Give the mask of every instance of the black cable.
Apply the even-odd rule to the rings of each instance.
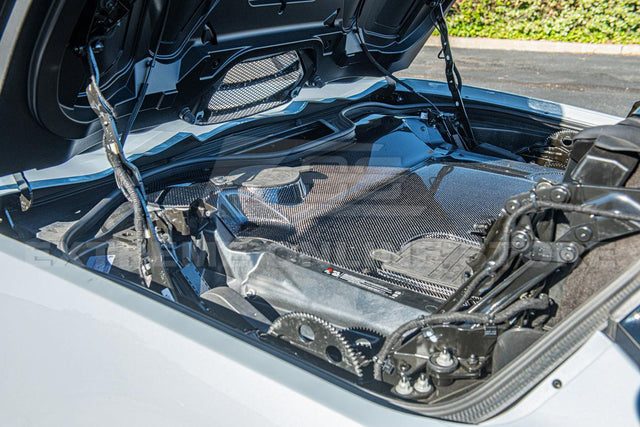
[[[500,324],[506,322],[516,315],[522,312],[532,310],[544,310],[548,309],[550,305],[550,301],[547,295],[542,294],[539,298],[520,300],[493,316],[483,313],[468,313],[460,312],[437,314],[422,317],[410,321],[402,325],[387,337],[384,344],[376,356],[375,363],[373,369],[374,379],[378,380],[382,380],[382,368],[384,363],[393,350],[402,340],[407,333],[435,324],[454,323],[491,324]]]
[[[463,135],[460,135],[461,142],[456,141],[453,135],[460,134],[459,130],[452,127],[445,118],[443,112],[429,99],[424,95],[418,92],[409,84],[395,76],[375,59],[371,53],[364,40],[364,36],[358,22],[365,1],[364,0],[359,3],[352,22],[349,28],[353,31],[354,27],[357,31],[355,33],[362,50],[369,61],[377,70],[385,76],[426,102],[436,111],[435,118],[438,124],[438,130],[445,135],[443,136],[448,142],[467,150],[477,145],[473,131],[470,126],[468,117],[460,96],[454,100],[458,108],[462,110],[461,117]],[[453,71],[456,75],[459,86],[461,87],[461,77],[454,63]],[[438,20],[434,19],[437,25]]]
[[[123,130],[120,140],[123,147],[141,108],[148,88],[148,82],[152,70],[155,66],[158,54],[168,19],[169,12],[171,4],[171,0],[168,0],[164,12],[163,21],[152,57],[148,64],[140,89],[137,96],[136,103],[133,108],[126,126]]]
[[[370,62],[384,75],[392,80],[397,84],[402,86],[412,93],[420,98],[426,102],[432,107],[434,108],[439,115],[443,114],[441,110],[430,100],[425,96],[414,89],[408,84],[394,75],[377,61],[373,56],[364,42],[362,35],[358,31],[357,36],[362,49],[365,54]]]
[[[376,68],[381,73],[392,80],[397,84],[402,86],[415,95],[422,99],[434,108],[439,115],[443,114],[441,110],[430,100],[425,96],[414,89],[411,86],[395,76],[387,69],[378,62],[373,56],[366,45],[362,31],[358,24],[360,16],[364,7],[365,0],[362,0],[355,11],[353,21],[350,27],[351,31],[356,30],[355,34],[363,51],[368,59]]]
[[[619,220],[632,221],[640,222],[640,215],[626,214],[604,210],[582,205],[576,205],[542,201],[534,201],[522,205],[504,222],[501,232],[501,240],[498,248],[496,252],[497,256],[491,262],[487,263],[486,267],[473,277],[470,282],[459,289],[449,300],[456,299],[455,303],[446,312],[455,312],[461,308],[464,304],[473,294],[478,287],[487,279],[493,276],[505,263],[508,260],[510,244],[510,238],[515,221],[523,215],[532,212],[548,210],[552,209],[611,218]]]

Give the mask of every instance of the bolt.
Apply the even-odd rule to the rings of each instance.
[[[427,393],[432,392],[433,388],[426,373],[421,373],[417,381],[415,382],[414,387],[415,390],[420,393]]]
[[[561,203],[568,201],[569,197],[569,193],[567,189],[563,187],[557,187],[552,190],[550,194],[551,198],[554,202]]]
[[[519,201],[516,199],[510,199],[512,200],[508,200],[505,204],[505,210],[509,213],[513,213],[521,206]]]
[[[410,381],[406,376],[402,376],[400,380],[395,387],[395,390],[397,394],[405,396],[410,394],[413,392],[413,388]]]
[[[549,182],[545,181],[542,181],[538,183],[536,187],[536,191],[543,191],[548,189],[552,186]]]
[[[438,341],[438,338],[432,328],[428,327],[423,330],[423,336],[428,339],[430,340],[428,341],[434,342],[434,343]]]
[[[557,389],[560,389],[562,386],[562,381],[558,379],[554,379],[552,382],[552,386]]]
[[[471,354],[468,359],[468,364],[472,366],[474,366],[478,364],[479,363],[479,359],[478,358],[475,354]]]
[[[577,256],[577,251],[575,247],[573,246],[566,246],[561,249],[559,254],[562,261],[567,262],[572,262],[576,260]]]
[[[527,233],[523,231],[519,231],[513,234],[515,235],[512,237],[512,241],[511,243],[513,248],[517,250],[522,250],[526,248],[529,243],[529,237]]]
[[[445,367],[449,367],[453,365],[455,363],[453,358],[452,357],[450,352],[446,349],[444,349],[437,357],[435,362],[440,366]]]
[[[582,226],[578,228],[577,228],[575,232],[576,236],[581,242],[585,242],[589,241],[593,237],[593,233],[591,229],[587,226]]]

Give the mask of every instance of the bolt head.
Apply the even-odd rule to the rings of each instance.
[[[505,209],[508,213],[512,213],[514,212],[521,206],[519,201],[515,199],[510,199],[512,200],[508,200],[505,204]]]
[[[590,228],[586,226],[582,226],[582,227],[577,228],[575,232],[577,239],[581,241],[581,242],[585,242],[589,241],[593,237],[593,233],[591,229]]]
[[[545,181],[540,181],[536,186],[536,191],[543,191],[548,189],[552,186],[549,182]]]
[[[552,190],[550,194],[551,198],[554,202],[561,203],[566,202],[569,198],[569,194],[568,190],[562,187],[557,187]]]
[[[528,235],[524,232],[522,231],[518,231],[520,232],[516,232],[512,238],[512,242],[511,243],[513,248],[517,250],[522,250],[526,248],[529,243],[529,239]]]
[[[576,260],[577,258],[577,251],[575,247],[571,246],[567,246],[561,249],[559,254],[561,259],[566,262],[572,262]]]

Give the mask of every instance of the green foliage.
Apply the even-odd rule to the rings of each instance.
[[[452,36],[564,41],[600,43],[640,43],[640,0],[481,0],[459,0],[449,13],[448,22]]]

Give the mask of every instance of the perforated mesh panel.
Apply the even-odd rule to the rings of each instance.
[[[294,51],[265,58],[245,61],[232,67],[225,76],[222,83],[209,99],[208,108],[210,114],[204,124],[210,124],[233,120],[252,115],[274,108],[287,102],[291,99],[291,91],[298,86],[303,76],[303,70],[298,54]]]

